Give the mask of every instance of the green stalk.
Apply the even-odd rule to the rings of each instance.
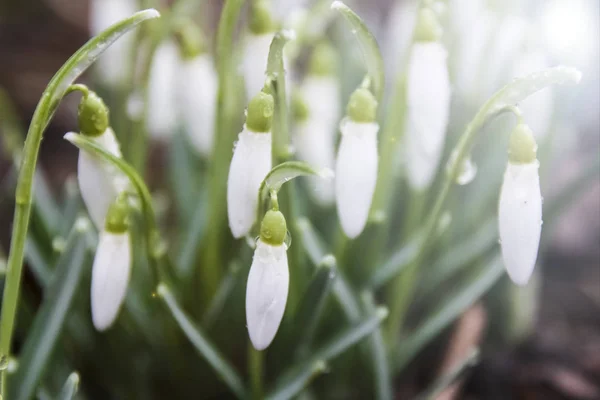
[[[202,268],[200,270],[200,279],[205,302],[209,300],[217,290],[223,264],[221,257],[221,240],[225,233],[226,195],[226,178],[231,157],[231,151],[235,138],[235,131],[233,125],[241,111],[236,108],[236,94],[233,87],[236,81],[233,59],[233,38],[236,26],[244,0],[227,0],[224,5],[217,34],[217,69],[219,73],[218,84],[215,147],[215,152],[209,171],[209,219],[207,225],[209,227],[204,245]]]
[[[88,42],[73,55],[54,76],[43,94],[35,110],[28,132],[24,147],[15,197],[15,209],[8,264],[2,304],[0,327],[0,357],[9,357],[20,286],[23,263],[25,243],[32,207],[32,192],[33,180],[43,133],[64,95],[69,85],[83,72],[115,41],[125,33],[146,19],[155,18],[160,15],[154,10],[146,10],[137,13],[132,16],[112,26]],[[0,394],[6,400],[6,368],[1,371],[1,383]]]
[[[251,384],[251,391],[253,400],[259,400],[263,398],[263,392],[264,394],[263,385],[264,368],[263,364],[264,358],[264,353],[255,349],[249,341],[248,346],[248,368],[250,376]]]

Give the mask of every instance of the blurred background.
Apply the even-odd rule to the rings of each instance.
[[[581,172],[587,161],[600,155],[600,2],[596,0],[457,0],[448,2],[446,12],[453,19],[447,26],[458,34],[447,44],[453,57],[460,58],[461,68],[452,69],[455,108],[470,110],[453,123],[459,127],[469,120],[478,106],[513,76],[528,72],[521,64],[530,56],[540,56],[547,66],[562,64],[578,67],[584,75],[580,86],[553,91],[554,106],[548,109],[546,127],[537,129],[552,131],[553,149],[542,190],[548,196],[559,193],[566,183]],[[503,398],[504,387],[517,387],[523,398],[576,399],[600,399],[600,183],[596,176],[577,197],[561,217],[550,241],[540,258],[538,288],[533,293],[536,310],[524,315],[537,315],[525,335],[488,353],[465,384],[467,394],[475,398]],[[88,1],[80,0],[0,0],[0,90],[5,92],[15,106],[14,111],[0,110],[0,116],[9,111],[26,127],[45,86],[64,61],[90,37]],[[411,11],[417,2],[384,0],[358,1],[347,1],[362,16],[378,38],[391,78],[400,67],[407,44]],[[44,170],[56,195],[60,195],[65,182],[76,170],[77,149],[61,139],[65,132],[76,128],[77,96],[66,97],[46,132],[42,146],[40,167]],[[0,163],[0,245],[5,251],[8,247],[13,209],[5,181],[12,164],[6,156]],[[461,321],[468,332],[491,328],[485,313],[475,307]],[[210,30],[217,24],[221,1],[206,1],[202,24]],[[292,1],[274,1],[283,12],[294,5]],[[94,71],[83,76],[81,80],[93,87]],[[422,373],[418,368],[405,381],[419,380]],[[435,347],[423,356],[438,360]],[[8,127],[0,119],[0,135]]]

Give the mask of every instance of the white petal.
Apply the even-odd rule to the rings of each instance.
[[[110,205],[121,191],[125,190],[127,186],[127,180],[111,165],[84,151],[79,151],[78,168],[77,176],[82,198],[92,220],[98,229],[102,230],[106,214]],[[108,128],[103,134],[96,137],[88,137],[94,142],[115,156],[121,157],[119,145],[111,128]]]
[[[423,190],[431,184],[440,163],[448,120],[450,101],[450,86],[447,67],[447,52],[440,43],[420,43],[414,45],[412,50],[408,73],[407,92],[407,142],[405,147],[406,153],[408,181],[414,190]]]
[[[327,76],[323,77],[317,76],[307,76],[302,84],[301,91],[308,108],[310,118],[313,118],[322,123],[326,133],[334,138],[337,130],[341,112],[341,97],[339,81],[337,77]]]
[[[258,350],[262,350],[269,346],[277,332],[283,316],[287,299],[289,282],[288,262],[285,245],[272,246],[258,240],[248,278],[246,290],[246,316],[248,331],[253,346]]]
[[[249,33],[246,38],[242,66],[242,72],[245,82],[246,94],[246,98],[250,99],[261,91],[264,85],[266,77],[266,70],[270,46],[275,33],[268,33],[260,35],[256,35]]]
[[[111,85],[115,85],[122,84],[128,77],[128,72],[130,69],[131,59],[130,55],[135,35],[129,32],[109,47],[96,62],[96,70],[103,81]],[[98,34],[113,24],[131,16],[137,9],[136,1],[130,0],[92,0],[90,3],[90,30],[93,35]]]
[[[271,133],[256,133],[249,130],[244,125],[244,129],[239,135],[230,166],[227,187],[227,201],[229,225],[234,238],[242,237],[250,231],[255,220],[258,201],[258,193],[261,183],[271,169]]]
[[[170,40],[165,40],[158,48],[155,53],[150,73],[148,91],[148,108],[147,123],[149,131],[154,138],[165,140],[172,136],[177,125],[176,88],[179,62],[179,52],[176,44]]]
[[[386,60],[386,71],[388,76],[397,76],[403,66],[405,57],[407,53],[412,38],[417,16],[418,3],[413,1],[396,1],[392,7],[386,26],[385,38]]]
[[[516,284],[525,285],[528,281],[533,271],[536,262],[541,232],[542,218],[542,199],[540,191],[538,167],[540,163],[536,162],[528,164],[516,164],[508,163],[501,191],[499,205],[499,231],[503,258],[505,266],[510,277]]]
[[[552,87],[548,87],[531,95],[520,103],[519,106],[527,123],[531,127],[536,139],[540,139],[544,138],[550,129],[554,104],[554,93]],[[514,76],[518,77],[542,70],[550,66],[546,56],[541,52],[525,52],[520,59],[514,64]]]
[[[102,331],[111,326],[115,320],[125,297],[129,280],[132,260],[130,238],[128,233],[115,234],[107,232],[101,232],[92,270],[91,299],[91,304],[93,324],[97,330]]]
[[[179,103],[186,131],[194,148],[203,156],[209,156],[212,151],[214,132],[214,123],[216,107],[216,100],[218,85],[216,72],[214,68],[212,57],[206,53],[195,58],[184,62],[178,78],[179,88]]]
[[[376,123],[357,123],[345,118],[341,123],[340,128],[342,135],[336,162],[335,184],[337,209],[341,225],[346,235],[350,238],[356,238],[365,227],[377,179],[378,158],[377,147],[377,133],[380,126]]]
[[[334,165],[334,136],[327,128],[325,124],[313,118],[311,114],[308,120],[296,125],[294,140],[294,144],[299,158],[313,166],[333,169]],[[331,181],[323,179],[319,177],[309,177],[309,186],[313,189],[308,191],[317,203],[324,206],[332,204],[334,199],[334,189]]]

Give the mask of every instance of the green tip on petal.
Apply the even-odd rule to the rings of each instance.
[[[253,132],[270,132],[271,130],[272,120],[274,112],[274,101],[273,96],[262,91],[261,91],[249,102],[246,121],[246,127]]]
[[[352,94],[348,103],[347,110],[347,115],[352,121],[360,123],[367,123],[374,122],[376,118],[377,108],[377,101],[371,92],[367,89],[362,87],[355,90]]]
[[[269,2],[265,0],[259,0],[253,2],[250,12],[250,21],[249,25],[250,31],[254,34],[258,35],[276,31],[276,25],[273,18]]]
[[[129,223],[128,218],[130,209],[127,200],[124,196],[119,196],[109,207],[105,221],[105,231],[112,233],[123,233],[127,231],[129,227]]]
[[[284,215],[280,211],[272,210],[268,210],[262,221],[260,231],[260,239],[265,243],[275,246],[282,245],[285,241],[287,233],[287,227]]]
[[[528,125],[521,123],[519,123],[511,133],[509,141],[509,161],[514,164],[526,164],[534,162],[536,159],[537,145],[532,132]]]
[[[177,24],[175,31],[175,37],[178,43],[181,55],[183,59],[191,59],[201,54],[206,51],[206,45],[204,36],[200,28],[191,21],[186,20]]]
[[[306,102],[304,98],[300,92],[296,91],[292,94],[291,105],[294,120],[299,122],[308,120],[309,115],[309,110]]]
[[[338,56],[333,46],[328,41],[321,41],[314,49],[310,60],[308,72],[310,75],[325,76],[330,76],[336,74],[338,69]]]
[[[81,133],[90,136],[97,136],[102,134],[109,127],[109,110],[101,98],[94,91],[90,91],[83,96],[78,109],[78,121]]]
[[[440,40],[443,30],[434,11],[429,8],[422,8],[419,12],[418,18],[415,30],[414,39],[415,42],[431,42]]]

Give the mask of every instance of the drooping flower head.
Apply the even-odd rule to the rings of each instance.
[[[179,41],[182,61],[180,70],[177,77],[178,91],[178,101],[185,130],[195,150],[203,157],[209,157],[212,151],[213,146],[218,80],[213,58],[207,50],[202,33],[193,24],[189,23],[182,26],[177,35]]]
[[[347,109],[347,117],[343,119],[340,125],[340,129],[342,136],[337,155],[335,181],[336,201],[338,214],[343,231],[350,238],[355,238],[361,233],[366,224],[376,184],[378,163],[377,136],[379,125],[376,121],[377,101],[368,89],[359,88],[351,95]]]
[[[268,210],[261,224],[260,236],[257,242],[252,264],[248,277],[246,291],[246,318],[249,335],[253,346],[258,350],[263,350],[269,346],[276,334],[284,313],[288,294],[289,280],[286,239],[287,229],[285,218],[279,210]]]
[[[295,120],[294,144],[300,159],[312,165],[333,169],[335,154],[335,135],[340,113],[340,92],[339,81],[336,75],[337,71],[337,55],[330,44],[324,42],[317,45],[311,57],[308,74],[292,98],[292,108],[294,112]],[[309,181],[309,194],[319,205],[326,206],[334,202],[334,188],[330,183],[313,176]]]
[[[420,10],[415,33],[415,42],[411,50],[410,59],[407,75],[407,100],[406,151],[407,175],[408,181],[413,190],[422,191],[430,186],[440,163],[449,115],[450,99],[450,85],[447,66],[447,52],[440,40],[441,30],[436,16],[432,10],[425,8]]]
[[[227,204],[229,225],[234,238],[240,238],[249,233],[255,221],[258,202],[258,194],[261,183],[271,169],[272,164],[271,155],[271,127],[274,110],[274,101],[271,95],[261,91],[249,102],[246,120],[243,130],[239,135],[230,166],[227,187]]]
[[[125,297],[130,276],[132,260],[131,242],[128,219],[129,209],[126,197],[122,196],[112,203],[107,214],[104,227],[101,231],[92,269],[91,300],[92,319],[95,328],[99,331],[103,331],[109,328],[115,321]]]
[[[504,178],[500,195],[498,216],[499,220],[499,231],[504,264],[510,278],[518,285],[526,285],[535,267],[541,234],[542,220],[542,200],[539,181],[539,163],[536,157],[537,145],[531,130],[527,125],[519,123],[511,133],[509,147],[509,159]]]
[[[160,140],[166,140],[172,137],[177,126],[177,85],[180,62],[179,50],[176,43],[170,38],[161,42],[155,52],[150,71],[148,87],[148,109],[146,119],[147,127],[153,138]]]
[[[128,181],[121,173],[112,166],[95,156],[84,151],[79,152],[77,177],[82,197],[92,221],[100,231],[104,225],[104,221],[110,205],[114,202],[118,195],[127,189]],[[108,152],[117,157],[122,157],[118,142],[113,131],[109,125],[109,111],[101,98],[91,91],[87,91],[80,102],[78,113],[78,119],[81,133]]]

